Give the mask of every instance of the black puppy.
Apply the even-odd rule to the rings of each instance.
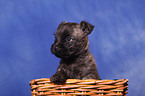
[[[58,84],[61,83],[65,83],[67,79],[100,79],[99,74],[98,74],[96,65],[95,60],[93,56],[90,52],[89,49],[88,34],[90,34],[93,30],[94,26],[90,24],[85,21],[83,21],[79,24],[75,23],[70,23],[62,22],[57,29],[57,31],[55,35],[55,41],[53,45],[51,47],[51,52],[61,59],[60,64],[58,68],[56,73],[50,78],[51,82]]]

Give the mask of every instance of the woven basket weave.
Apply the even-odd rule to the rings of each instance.
[[[128,79],[112,80],[100,80],[90,79],[86,80],[72,79],[68,79],[66,83],[67,84],[61,85],[57,85],[50,82],[50,79],[46,78],[41,78],[43,79],[35,79],[31,81],[30,82],[32,96],[76,96],[80,95],[85,96],[96,96],[100,95],[109,96],[126,96],[128,87]]]

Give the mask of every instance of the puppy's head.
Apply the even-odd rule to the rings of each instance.
[[[57,57],[61,58],[65,58],[65,59],[78,56],[78,55],[83,54],[84,51],[88,50],[88,36],[92,31],[94,27],[94,26],[90,24],[85,21],[83,21],[79,24],[75,23],[69,23],[63,22],[58,26],[56,34],[54,34],[55,36],[55,41],[53,45],[51,47],[51,52],[57,56]]]

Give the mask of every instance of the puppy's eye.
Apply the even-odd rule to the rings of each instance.
[[[72,42],[70,41],[72,41],[72,37],[71,39],[68,35],[68,37],[66,37],[66,41]]]

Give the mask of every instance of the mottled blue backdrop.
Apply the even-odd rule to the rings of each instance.
[[[0,0],[0,96],[31,96],[30,90],[29,81],[33,79],[40,78],[50,78],[56,71],[57,67],[59,63],[59,59],[52,55],[50,51],[51,44],[53,44],[54,40],[54,36],[51,34],[55,33],[57,27],[61,21],[74,22],[80,23],[83,19],[94,25],[95,27],[94,31],[89,35],[90,46],[90,50],[95,57],[98,68],[99,73],[102,79],[123,79],[121,78],[129,79],[129,85],[128,96],[145,96],[145,5],[145,1],[141,0]]]

